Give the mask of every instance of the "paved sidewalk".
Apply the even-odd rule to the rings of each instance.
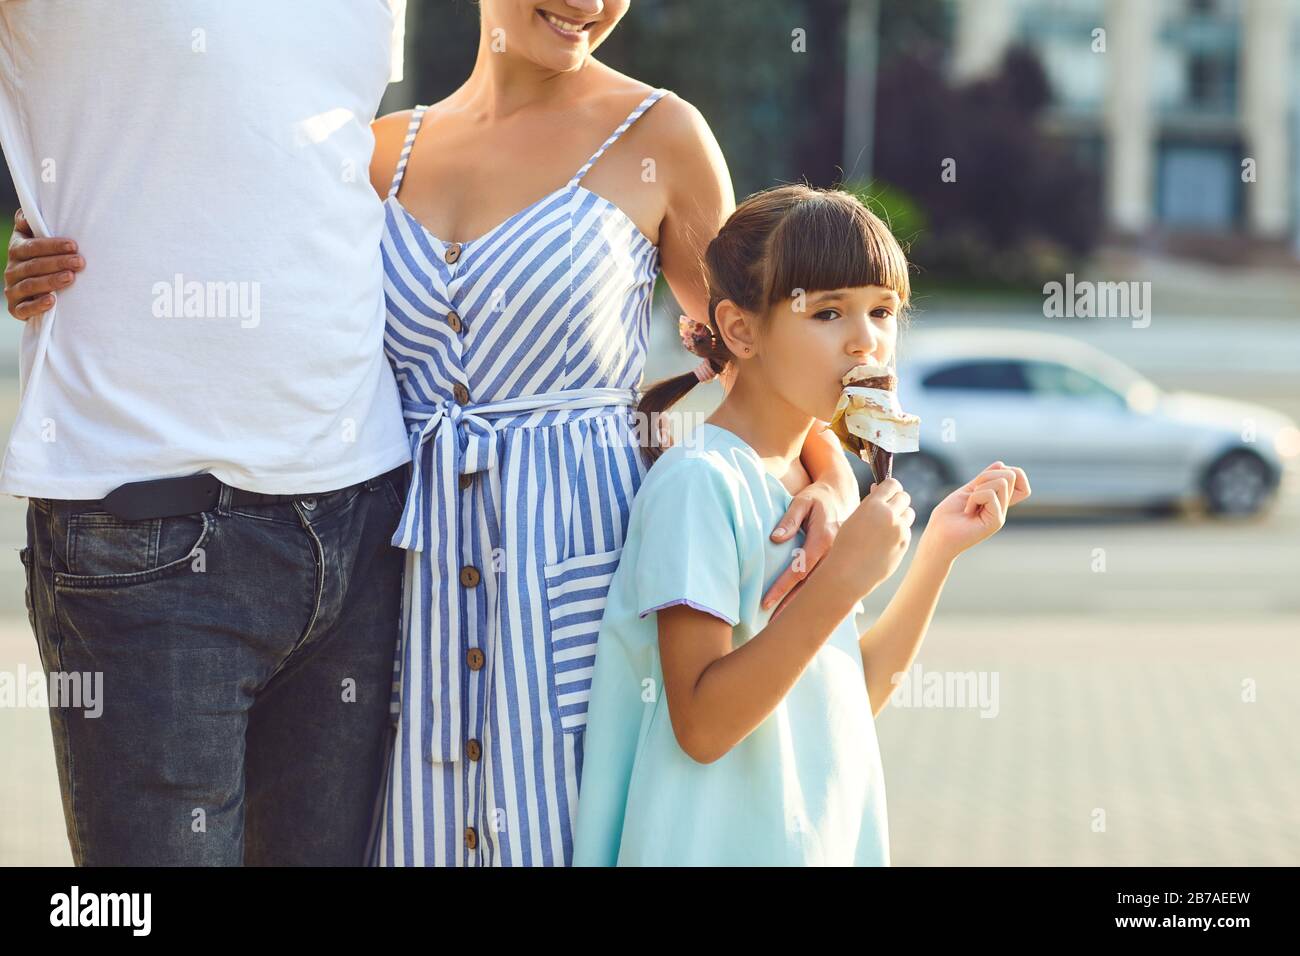
[[[997,674],[996,716],[982,719],[977,708],[887,707],[877,720],[887,783],[894,865],[1295,865],[1300,862],[1300,758],[1289,735],[1300,722],[1300,699],[1292,686],[1300,661],[1300,619],[1293,615],[1265,616],[1242,621],[1139,616],[946,616],[939,613],[918,661],[924,673],[973,671]],[[0,865],[70,863],[58,794],[47,713],[39,710],[0,709]],[[0,618],[0,670],[39,666],[25,619]],[[1242,702],[1242,683],[1257,681],[1257,703]],[[1104,832],[1093,832],[1099,809],[1104,812]]]
[[[887,783],[894,865],[1297,865],[1300,861],[1300,760],[1292,736],[1300,721],[1300,700],[1293,686],[1300,662],[1300,618],[1290,614],[1243,620],[1157,616],[946,617],[939,613],[918,659],[924,671],[997,671],[999,713],[986,720],[975,710],[886,707],[877,720]],[[1242,702],[1243,681],[1256,681],[1257,703]],[[1092,828],[1104,810],[1104,833]]]
[[[0,707],[0,866],[23,865],[72,865],[72,859],[67,840],[55,765],[48,711],[44,708]],[[15,681],[21,664],[28,674],[41,673],[39,657],[27,617],[0,616],[0,671]]]

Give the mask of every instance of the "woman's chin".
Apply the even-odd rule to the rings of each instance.
[[[538,51],[527,58],[533,65],[543,70],[554,73],[563,73],[572,72],[582,67],[586,59],[586,53],[563,49],[547,49]]]

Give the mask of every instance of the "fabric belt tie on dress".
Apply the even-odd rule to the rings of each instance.
[[[465,406],[445,399],[435,404],[404,403],[403,413],[410,435],[413,469],[401,520],[391,542],[397,548],[430,553],[436,581],[445,586],[446,620],[440,620],[442,602],[433,601],[424,624],[434,638],[427,650],[433,674],[434,700],[423,702],[425,740],[430,746],[429,758],[437,763],[460,760],[465,729],[460,690],[462,673],[461,589],[458,583],[461,558],[457,522],[453,513],[443,522],[435,521],[435,493],[444,507],[453,508],[458,500],[457,476],[489,471],[497,467],[497,419],[539,411],[577,410],[635,405],[639,394],[633,389],[601,387],[532,394],[488,403]],[[402,681],[404,688],[422,686],[417,674],[409,684],[404,664],[409,660],[409,648],[404,654]],[[429,461],[424,462],[426,441]]]

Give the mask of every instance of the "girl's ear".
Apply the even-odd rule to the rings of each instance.
[[[755,329],[754,317],[730,299],[723,299],[715,305],[714,316],[715,325],[724,343],[733,355],[742,357],[753,352]]]

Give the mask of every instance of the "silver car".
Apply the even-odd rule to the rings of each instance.
[[[899,396],[903,409],[921,416],[920,451],[896,456],[893,472],[908,492],[921,519],[952,489],[998,459],[1024,467],[1031,479],[1034,505],[1074,508],[1166,506],[1200,500],[1213,514],[1252,515],[1272,503],[1286,464],[1300,453],[1300,431],[1290,418],[1266,407],[1202,393],[1164,391],[1118,360],[1080,341],[1060,335],[993,328],[919,331],[904,340],[899,357]],[[869,466],[850,456],[864,495],[872,481]]]

